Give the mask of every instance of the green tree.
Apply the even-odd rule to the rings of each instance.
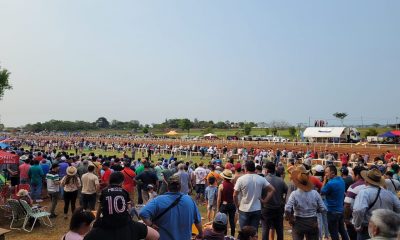
[[[271,129],[271,131],[272,135],[276,136],[278,132],[278,129],[275,127]]]
[[[289,127],[289,130],[288,128],[290,136],[295,137],[297,129],[296,131],[296,128],[294,126],[290,126],[292,127]]]
[[[252,129],[252,125],[247,123],[245,124],[243,130],[244,128],[244,134],[246,135],[250,135]]]
[[[99,128],[108,128],[110,127],[110,123],[108,121],[105,117],[101,117],[99,118],[95,121],[95,125]]]
[[[204,129],[203,128],[202,134],[204,135],[210,133],[214,133],[214,129],[212,127],[208,127]]]
[[[12,87],[9,82],[9,77],[11,73],[6,69],[1,69],[1,65],[0,68],[0,101],[4,95],[5,90],[9,90],[13,88]]]
[[[184,131],[187,130],[189,136],[190,129],[191,129],[193,125],[191,121],[188,119],[180,119],[179,124],[178,124],[180,129]]]
[[[269,128],[265,128],[264,130],[266,135],[269,135],[270,133],[270,129]]]
[[[333,114],[333,116],[341,121],[342,126],[345,124],[343,123],[345,118],[349,115],[348,114],[344,112],[337,112]]]
[[[377,136],[378,134],[377,130],[372,128],[370,129],[369,129],[365,132],[364,136],[365,134],[365,137],[370,136]]]
[[[0,124],[0,131],[1,131],[5,128],[4,124]]]

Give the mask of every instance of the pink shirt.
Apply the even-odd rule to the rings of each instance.
[[[65,235],[65,239],[63,236],[62,240],[64,239],[67,240],[83,240],[84,237],[80,235],[77,233],[70,231]]]
[[[23,164],[19,166],[20,175],[20,179],[28,179],[28,177],[29,179],[28,172],[30,168],[32,166],[26,163],[23,163]]]

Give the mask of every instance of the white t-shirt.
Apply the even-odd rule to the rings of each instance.
[[[245,174],[237,179],[234,190],[239,192],[242,197],[240,203],[239,210],[245,212],[252,212],[261,210],[261,203],[260,199],[262,194],[263,189],[271,184],[264,178],[256,174]]]
[[[207,175],[207,171],[203,167],[200,167],[196,168],[194,172],[196,180],[196,184],[205,184],[205,178]]]

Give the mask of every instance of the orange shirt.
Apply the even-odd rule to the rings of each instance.
[[[214,171],[212,171],[207,175],[206,179],[208,184],[208,181],[210,177],[214,177],[216,180],[215,184],[213,184],[217,186],[218,185],[218,181],[219,183],[222,179],[220,175]]]

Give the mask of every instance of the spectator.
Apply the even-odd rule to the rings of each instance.
[[[82,208],[78,208],[73,214],[71,218],[69,230],[64,236],[61,240],[83,240],[84,237],[90,230],[91,223],[95,220],[95,217],[92,212],[88,211],[86,211]]]
[[[173,175],[175,175],[179,176],[181,183],[181,188],[180,192],[185,193],[183,194],[188,194],[191,187],[190,177],[188,173],[185,170],[185,164],[182,163],[178,165],[178,172]]]
[[[20,177],[20,183],[23,184],[29,184],[29,177],[28,173],[31,166],[30,163],[30,159],[25,155],[24,155],[20,157],[20,161],[24,161],[23,162],[19,167]]]
[[[267,172],[266,180],[274,187],[275,191],[270,200],[262,205],[262,215],[261,219],[262,227],[262,240],[268,240],[269,236],[270,230],[276,231],[277,236],[277,240],[283,240],[283,222],[284,208],[285,198],[288,188],[284,180],[280,177],[276,176],[275,164],[272,162],[267,162],[266,166]]]
[[[110,163],[109,161],[105,161],[102,165],[102,169],[104,172],[102,176],[101,175],[100,188],[102,189],[106,188],[109,184],[109,182],[110,176],[112,172],[110,168]]]
[[[299,240],[305,237],[310,240],[316,240],[319,238],[319,234],[317,220],[317,212],[327,212],[321,197],[317,191],[313,190],[314,186],[311,182],[308,175],[309,173],[302,164],[301,166],[295,168],[291,173],[291,179],[293,183],[297,188],[296,190],[291,193],[285,207],[285,216],[292,228],[292,238],[295,240]]]
[[[202,238],[203,236],[200,213],[195,203],[190,196],[180,193],[180,180],[178,176],[171,176],[168,180],[168,192],[159,196],[152,201],[149,202],[140,212],[140,216],[148,226],[154,226],[159,229],[160,236],[160,240],[184,240],[191,239],[192,231],[192,224],[195,224],[199,232],[198,237]]]
[[[206,169],[204,169],[204,163],[202,162],[200,162],[199,167],[195,169],[194,173],[195,177],[196,189],[196,200],[198,200],[202,201],[205,195],[205,186],[207,174]]]
[[[78,190],[81,186],[81,182],[79,178],[77,176],[77,170],[75,167],[71,166],[67,168],[67,175],[61,179],[61,186],[63,187],[64,191],[64,219],[68,219],[68,215],[69,205],[71,205],[71,212],[73,213],[75,210],[75,206],[78,193]]]
[[[93,225],[93,229],[85,236],[84,240],[107,240],[111,239],[126,240],[137,240],[142,239],[151,240],[155,240],[159,239],[159,234],[153,229],[141,223],[132,221],[128,211],[131,201],[128,193],[121,187],[124,180],[124,175],[120,172],[115,172],[110,175],[109,182],[109,186],[102,191],[100,198],[100,205],[98,209],[95,223]]]
[[[151,184],[150,183],[147,187],[148,189],[149,201],[153,200],[156,196],[157,198],[157,193],[158,192],[154,191],[154,186]]]
[[[149,163],[145,163],[144,166],[144,171],[134,178],[140,183],[141,187],[141,190],[143,201],[142,203],[140,201],[137,203],[142,204],[143,202],[146,204],[148,201],[149,199],[148,188],[149,183],[157,188],[158,179],[155,173],[151,171],[150,170],[150,165]]]
[[[353,179],[350,175],[349,177],[349,171],[347,167],[342,167],[341,170],[342,178],[345,184],[345,192],[347,191],[351,184],[352,185],[354,183]]]
[[[135,194],[135,186],[136,184],[135,179],[136,175],[134,171],[130,168],[130,164],[126,161],[124,164],[124,168],[121,172],[123,173],[124,177],[124,181],[122,186],[124,190],[126,190],[129,194],[132,200],[136,198],[134,198]]]
[[[95,166],[91,165],[87,168],[88,172],[82,175],[82,203],[83,209],[88,210],[95,210],[95,206],[97,193],[99,191],[100,187],[99,181],[98,177],[94,174]]]
[[[36,202],[37,203],[39,203],[43,201],[41,198],[42,188],[42,180],[44,176],[43,170],[42,169],[39,165],[39,161],[35,160],[33,162],[33,166],[30,167],[28,171],[28,175],[30,179],[30,185],[32,197],[32,200]]]
[[[204,232],[204,240],[224,240],[225,233],[227,229],[227,218],[226,214],[222,213],[218,212],[220,213],[217,213],[212,223],[212,228],[210,229],[205,229]]]
[[[258,239],[257,230],[252,226],[245,226],[242,228],[243,229],[239,231],[237,240],[256,240]]]
[[[388,209],[398,213],[400,212],[400,201],[393,193],[381,188],[385,186],[385,182],[382,177],[381,172],[377,169],[373,169],[368,171],[362,171],[361,175],[365,181],[366,187],[360,190],[355,200],[353,207],[353,224],[357,232],[357,239],[362,240],[369,239],[368,228],[368,223],[371,216],[373,210],[378,209]]]
[[[205,193],[206,198],[207,202],[207,216],[209,223],[214,217],[215,213],[217,209],[217,188],[215,185],[216,179],[212,176],[208,178],[208,183],[210,185],[206,188]]]
[[[338,233],[340,233],[342,240],[348,240],[349,238],[347,232],[344,225],[343,206],[345,191],[345,184],[342,178],[337,175],[337,169],[334,165],[329,165],[325,170],[325,174],[324,185],[321,191],[321,195],[325,197],[324,202],[328,210],[327,212],[327,216],[329,232],[331,236],[332,240],[339,240],[339,236]]]
[[[371,240],[378,240],[382,239],[391,240],[396,240],[399,234],[400,218],[399,214],[387,209],[377,209],[372,212],[372,215],[369,222],[368,229],[369,236],[371,237]]]
[[[55,210],[58,202],[60,189],[60,178],[58,174],[59,172],[59,166],[57,163],[53,163],[49,173],[47,174],[46,175],[47,191],[50,197],[51,202],[50,213],[51,215],[48,217],[53,218],[57,217]]]
[[[387,171],[384,176],[385,180],[386,188],[388,190],[397,196],[397,194],[400,189],[400,182],[398,181],[399,180],[393,179],[393,172],[389,171]]]
[[[232,182],[233,176],[232,171],[228,169],[226,169],[220,174],[223,179],[225,179],[223,181],[218,188],[217,207],[217,211],[224,213],[229,216],[229,222],[230,226],[231,236],[235,236],[235,229],[236,225],[235,218],[236,209],[233,198],[234,186]]]
[[[237,209],[239,209],[239,222],[241,229],[245,226],[252,226],[258,229],[259,224],[261,216],[261,204],[266,203],[271,199],[275,191],[274,187],[268,182],[265,178],[261,177],[255,173],[255,164],[251,161],[247,161],[245,165],[245,170],[246,174],[239,178],[236,183],[234,189],[234,201]],[[262,198],[261,194],[264,189],[266,193],[266,197]],[[240,203],[239,201],[239,194],[242,196]]]

